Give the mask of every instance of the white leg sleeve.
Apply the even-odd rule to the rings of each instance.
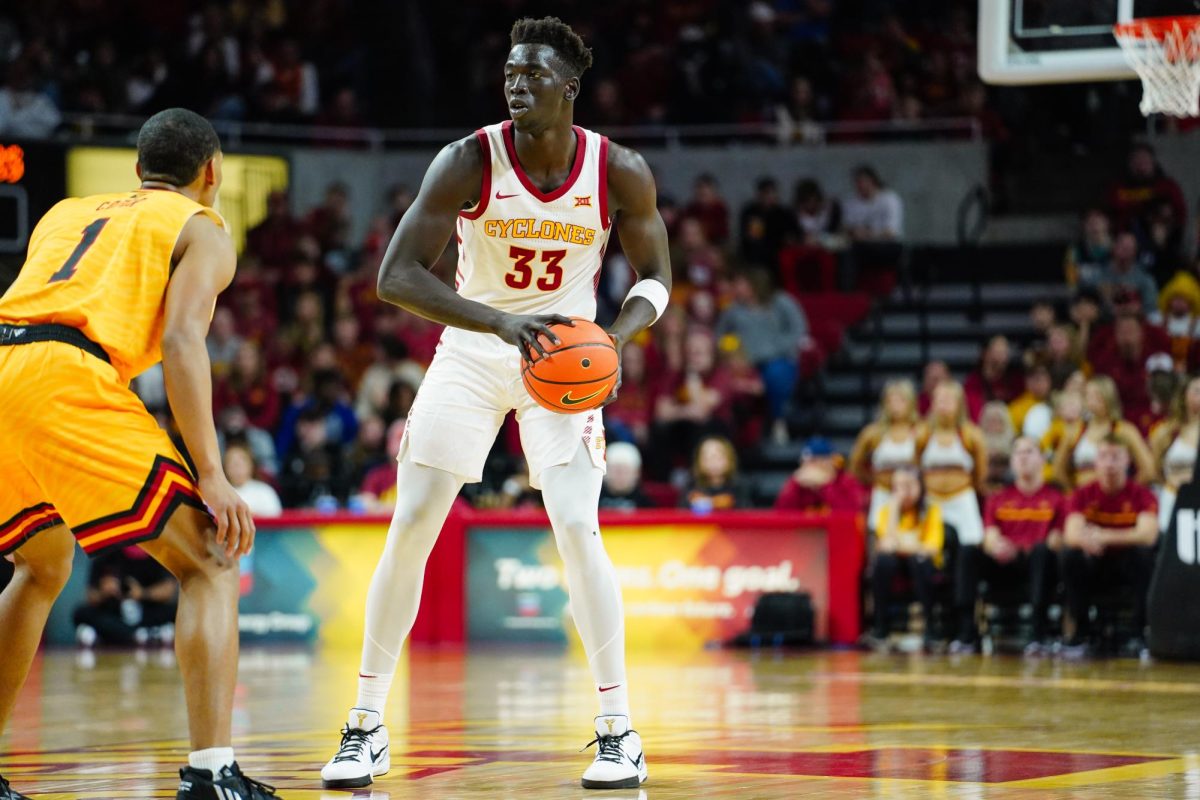
[[[368,591],[365,620],[365,634],[361,665],[364,674],[393,674],[404,639],[414,624],[421,594],[426,563],[449,511],[462,485],[462,479],[446,471],[417,464],[406,455],[398,467],[397,503],[385,546]]]
[[[582,443],[570,464],[546,468],[541,475],[543,497],[565,568],[572,613],[588,657],[594,680],[599,684],[625,684],[624,621],[621,595],[614,568],[606,552],[599,532],[598,503],[604,473],[593,465]]]

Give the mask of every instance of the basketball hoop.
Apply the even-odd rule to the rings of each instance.
[[[1161,113],[1178,117],[1200,117],[1200,16],[1137,18],[1115,26],[1113,32],[1128,61],[1141,79],[1144,91],[1140,106],[1143,114]]]

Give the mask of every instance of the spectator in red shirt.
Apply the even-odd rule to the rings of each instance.
[[[1171,339],[1163,327],[1148,320],[1146,316],[1138,293],[1127,289],[1121,289],[1114,294],[1113,317],[1108,323],[1092,325],[1091,334],[1087,339],[1085,351],[1087,360],[1094,365],[1115,357],[1116,345],[1116,321],[1124,317],[1132,317],[1138,321],[1142,329],[1142,336],[1146,350],[1150,353],[1171,351]]]
[[[1124,315],[1115,320],[1113,331],[1113,346],[1092,362],[1093,373],[1110,376],[1115,382],[1126,418],[1136,422],[1149,408],[1150,400],[1147,390],[1147,376],[1146,363],[1153,351],[1148,351],[1142,324],[1136,317]]]
[[[309,230],[315,235],[323,253],[347,249],[351,225],[348,188],[345,184],[336,181],[327,187],[323,203],[310,211],[306,221]]]
[[[692,200],[684,210],[683,216],[696,219],[701,223],[708,241],[719,246],[727,242],[730,233],[729,210],[718,189],[716,178],[712,174],[704,173],[697,178],[694,185]]]
[[[843,458],[835,453],[832,444],[824,437],[813,437],[805,444],[800,465],[785,483],[775,501],[774,508],[778,510],[847,511],[861,513],[865,507],[865,493],[861,484],[845,470]]]
[[[337,317],[333,326],[332,344],[336,348],[337,360],[344,372],[349,390],[354,394],[357,390],[363,375],[374,361],[374,347],[363,339],[359,319],[349,314]]]
[[[1075,631],[1064,645],[1063,654],[1067,657],[1082,657],[1089,653],[1089,611],[1095,592],[1120,585],[1132,589],[1134,594],[1134,637],[1127,645],[1126,650],[1136,655],[1145,650],[1142,638],[1146,620],[1146,600],[1153,567],[1153,549],[1158,537],[1157,501],[1149,488],[1129,480],[1130,452],[1123,438],[1110,434],[1101,441],[1097,455],[1096,469],[1097,479],[1075,491],[1071,496],[1065,530],[1065,550],[1061,561],[1068,607],[1075,626]]]
[[[1145,364],[1147,380],[1146,388],[1149,404],[1141,414],[1132,420],[1148,443],[1152,432],[1170,415],[1173,403],[1187,376],[1175,371],[1173,362],[1170,355],[1162,351],[1149,357]]]
[[[673,466],[679,466],[698,446],[701,439],[710,434],[726,435],[732,429],[732,389],[728,374],[718,364],[716,358],[716,344],[712,334],[705,329],[695,328],[687,333],[682,371],[663,378],[662,391],[657,397],[651,443],[645,454],[647,462],[657,465],[651,474],[659,478]]]
[[[988,342],[981,357],[979,367],[965,379],[964,388],[973,420],[978,421],[980,411],[984,405],[994,400],[998,400],[1006,404],[1015,399],[1023,390],[1023,377],[1012,363],[1010,343],[1005,336],[994,336]]]
[[[1044,484],[1045,459],[1036,440],[1020,436],[1014,443],[1010,460],[1014,484],[989,497],[984,513],[985,537],[982,545],[967,545],[960,549],[956,585],[956,603],[960,617],[958,638],[951,645],[951,652],[973,652],[979,642],[975,614],[980,578],[986,579],[990,587],[1028,586],[1033,612],[1033,632],[1025,653],[1032,655],[1042,652],[1046,630],[1046,614],[1052,590],[1053,552],[1060,549],[1066,510],[1065,498],[1058,490]]]
[[[281,399],[268,374],[260,347],[252,341],[246,341],[241,344],[236,357],[227,375],[216,383],[214,405],[218,412],[230,407],[237,406],[242,408],[251,425],[269,431],[273,431],[281,413]]]
[[[303,234],[304,228],[290,212],[288,194],[280,189],[269,193],[267,200],[267,217],[247,233],[246,248],[248,252],[257,256],[268,270],[279,270],[286,267],[294,254],[297,239]]]
[[[616,400],[605,408],[605,425],[610,440],[630,442],[643,447],[647,442],[654,412],[656,397],[656,382],[648,374],[645,349],[636,340],[623,345],[621,358],[622,376],[622,386]]]
[[[391,332],[404,343],[410,358],[422,367],[426,367],[432,362],[444,330],[444,326],[409,312],[400,310],[396,317]]]
[[[382,464],[370,469],[366,474],[359,489],[359,496],[368,510],[383,513],[390,513],[394,507],[396,498],[398,465],[397,460],[406,425],[406,419],[398,419],[388,428],[386,443],[387,460]]]
[[[1170,204],[1177,229],[1170,232],[1170,236],[1179,237],[1183,221],[1187,219],[1187,209],[1184,195],[1178,183],[1166,174],[1157,160],[1155,150],[1147,143],[1136,143],[1130,151],[1127,175],[1108,190],[1108,203],[1117,229],[1129,229],[1138,224],[1157,203],[1164,201]]]

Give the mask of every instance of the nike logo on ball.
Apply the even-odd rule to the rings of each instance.
[[[581,404],[593,399],[606,390],[607,386],[581,398],[573,398],[570,391],[563,395],[560,401],[564,405],[571,406]]]

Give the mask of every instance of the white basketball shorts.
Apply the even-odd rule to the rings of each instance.
[[[515,410],[532,486],[540,489],[543,470],[571,462],[582,442],[596,469],[605,470],[605,440],[601,410],[566,415],[543,408],[530,397],[521,380],[522,359],[517,349],[492,335],[447,328],[409,413],[399,458],[410,457],[417,463],[451,472],[469,483],[481,481],[484,464],[507,412]]]

